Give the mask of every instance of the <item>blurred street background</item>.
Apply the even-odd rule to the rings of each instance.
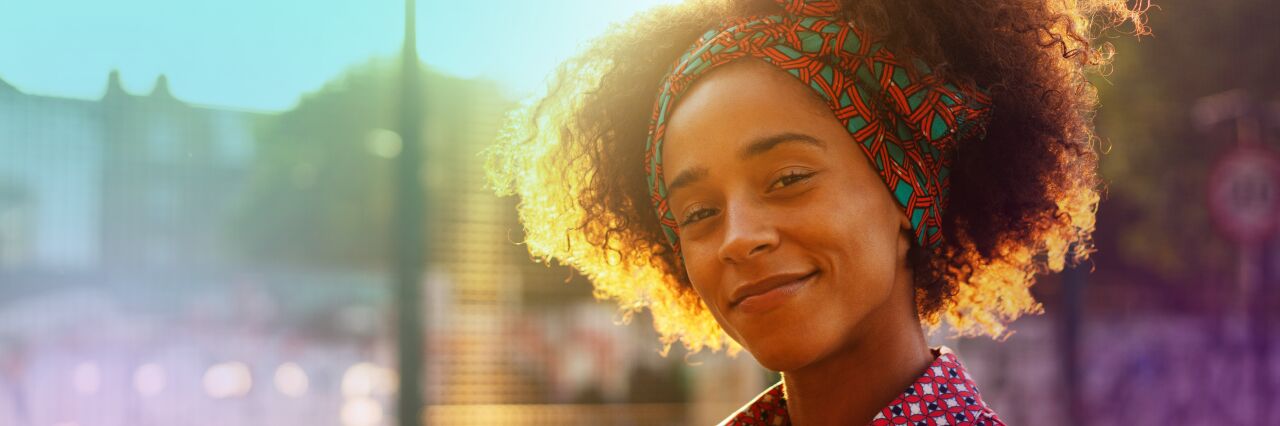
[[[712,425],[778,379],[749,357],[673,350],[665,358],[645,314],[624,325],[613,303],[594,301],[588,281],[566,268],[534,263],[523,246],[512,198],[497,198],[485,186],[479,152],[495,139],[506,114],[544,86],[544,76],[592,36],[639,11],[671,0],[603,0],[451,2],[420,0],[415,9],[391,0],[169,2],[153,0],[5,3],[0,14],[0,425],[65,426],[164,425]],[[955,339],[943,328],[931,340],[954,348],[976,376],[989,403],[1011,425],[1280,425],[1280,325],[1280,53],[1280,13],[1272,2],[1163,0],[1147,13],[1154,36],[1112,38],[1118,53],[1108,76],[1094,76],[1101,94],[1097,140],[1107,191],[1099,209],[1093,261],[1035,284],[1046,314],[1019,319],[1008,340]],[[401,421],[404,392],[422,401],[417,421]],[[420,369],[420,384],[404,382],[400,361],[406,352]]]

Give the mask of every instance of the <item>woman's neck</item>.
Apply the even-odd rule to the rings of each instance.
[[[823,359],[796,370],[782,372],[787,409],[792,425],[805,426],[832,424],[867,424],[882,409],[918,378],[934,359],[918,320],[914,304],[914,290],[910,273],[896,277],[894,302],[889,303],[868,314],[857,335],[850,339],[850,344]],[[904,299],[909,303],[900,303]]]

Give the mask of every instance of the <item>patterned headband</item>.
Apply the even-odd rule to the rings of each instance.
[[[990,110],[990,99],[983,90],[941,80],[920,60],[905,62],[848,22],[836,16],[840,6],[836,0],[774,0],[786,10],[783,14],[729,19],[706,33],[676,62],[664,78],[655,103],[646,144],[645,166],[653,205],[665,235],[678,258],[682,258],[677,222],[668,204],[662,164],[662,149],[669,110],[697,77],[714,68],[744,57],[753,57],[784,70],[820,94],[872,163],[911,223],[917,242],[932,250],[942,242],[941,217],[947,201],[950,158],[957,142],[982,133]]]

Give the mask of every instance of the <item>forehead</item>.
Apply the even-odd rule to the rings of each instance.
[[[683,165],[709,155],[728,157],[728,153],[752,141],[774,134],[787,132],[823,136],[828,140],[848,135],[820,96],[787,72],[753,58],[747,58],[723,65],[709,72],[694,83],[675,106],[670,115],[663,147],[664,167],[671,172]]]

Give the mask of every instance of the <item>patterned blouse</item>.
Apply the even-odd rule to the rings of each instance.
[[[870,424],[875,426],[892,425],[912,425],[919,426],[950,425],[1003,426],[995,412],[984,403],[973,380],[950,349],[942,347],[935,350],[936,358],[917,380],[877,414]],[[722,422],[720,426],[786,426],[790,424],[781,381],[758,396],[751,402]]]

